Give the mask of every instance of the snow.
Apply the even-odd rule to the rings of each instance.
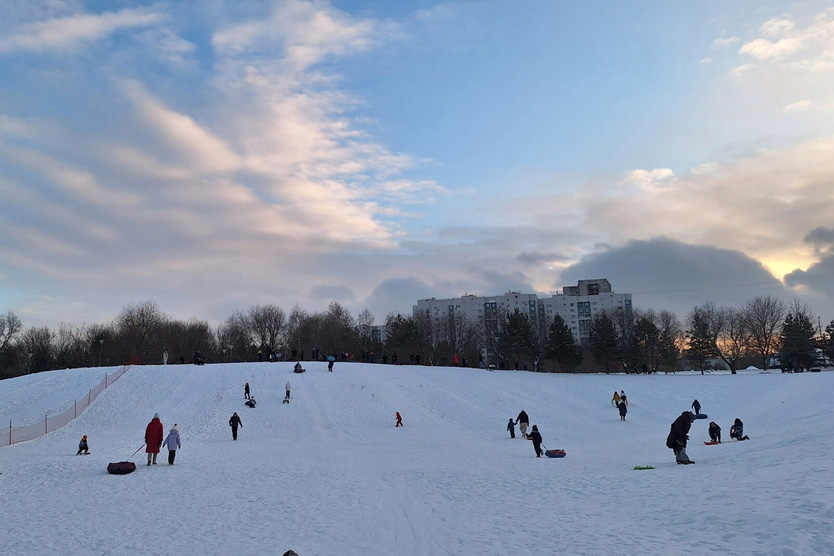
[[[301,556],[340,555],[493,555],[562,554],[707,555],[795,555],[834,554],[834,440],[831,413],[834,372],[791,374],[759,372],[659,375],[571,375],[470,369],[338,363],[330,374],[325,363],[307,362],[305,374],[292,374],[291,363],[135,366],[108,388],[73,423],[38,439],[0,448],[0,501],[3,555],[282,554],[291,548]],[[0,418],[25,420],[62,409],[102,379],[105,368],[40,373],[0,382]],[[145,426],[157,411],[167,431],[178,422],[183,444],[172,467],[163,448],[157,466],[146,466],[143,450],[133,457],[138,469],[127,477],[107,474],[107,463],[126,460],[142,445]],[[711,418],[694,422],[688,452],[696,465],[678,466],[664,442],[671,423],[696,397]],[[509,438],[505,425],[524,408],[540,429],[547,447],[568,450],[565,459],[536,458],[530,441]],[[614,390],[627,392],[630,410],[624,423],[610,402]],[[740,417],[751,440],[739,443],[728,438],[733,418]],[[724,443],[705,447],[710,419],[722,425]],[[244,422],[237,442],[232,441],[228,420],[235,410]],[[243,405],[243,384],[248,381],[259,404],[254,410]],[[75,456],[81,435],[88,434],[92,456]],[[281,404],[287,379],[292,383],[292,403]],[[394,428],[396,410],[403,415],[404,427]],[[654,470],[632,470],[636,465],[653,465]]]

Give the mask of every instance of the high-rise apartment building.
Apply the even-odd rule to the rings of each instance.
[[[578,285],[564,287],[562,293],[540,299],[536,294],[524,294],[520,292],[508,292],[502,295],[485,297],[468,294],[458,298],[448,299],[421,299],[413,308],[413,316],[423,315],[439,322],[451,316],[459,315],[473,322],[484,325],[486,330],[493,329],[497,326],[500,314],[512,313],[516,310],[526,315],[533,326],[545,335],[556,314],[560,315],[572,331],[575,339],[581,346],[587,344],[591,324],[595,315],[604,310],[623,310],[630,319],[632,314],[632,303],[631,294],[614,293],[608,279],[579,280]]]

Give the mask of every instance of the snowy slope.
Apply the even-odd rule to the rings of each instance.
[[[331,374],[324,363],[307,363],[308,373],[292,374],[290,363],[266,363],[135,367],[112,385],[73,423],[40,439],[0,448],[0,509],[3,515],[3,555],[281,554],[292,547],[301,556],[348,555],[524,555],[528,554],[789,555],[834,554],[834,490],[831,406],[834,372],[787,375],[746,371],[738,375],[558,375],[461,369],[338,363]],[[36,374],[0,382],[0,419],[12,412],[36,417],[63,401],[82,395],[102,378],[101,368]],[[145,467],[143,451],[132,458],[140,467],[130,476],[108,475],[107,462],[124,460],[143,444],[144,427],[158,411],[167,430],[178,422],[184,442],[174,467],[168,467],[164,449],[157,466]],[[679,467],[664,442],[671,423],[697,396],[711,419],[694,423],[688,452],[697,464]],[[567,449],[564,460],[536,459],[531,442],[507,437],[506,422],[524,408],[540,429],[547,447]],[[630,396],[627,421],[622,423],[609,398],[621,388]],[[704,447],[708,420],[723,426],[724,444]],[[729,427],[735,416],[743,419],[750,442],[729,441]],[[232,441],[227,419],[237,410],[243,422],[237,443]],[[243,405],[243,383],[248,381],[259,404],[255,410]],[[88,434],[92,456],[74,456],[80,435]],[[292,404],[281,404],[286,380],[292,383]],[[405,427],[394,428],[394,411],[402,412]],[[633,471],[634,465],[654,465],[654,471]]]

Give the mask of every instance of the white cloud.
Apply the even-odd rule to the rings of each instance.
[[[22,25],[0,40],[0,53],[7,53],[22,50],[39,52],[44,51],[57,51],[61,53],[75,49],[82,45],[99,40],[118,31],[125,29],[148,27],[160,22],[164,18],[161,14],[148,8],[126,9],[116,12],[107,12],[100,14],[83,14],[46,20]]]
[[[808,100],[803,100],[801,101],[794,102],[784,107],[784,112],[802,112],[807,111],[813,108],[813,103]]]
[[[725,38],[719,38],[714,40],[712,44],[712,49],[714,50],[730,46],[741,41],[738,37],[727,37]]]

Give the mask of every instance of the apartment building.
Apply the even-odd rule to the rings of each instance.
[[[562,293],[540,298],[535,294],[526,294],[519,292],[508,292],[502,295],[486,297],[467,294],[459,298],[447,299],[420,299],[413,308],[413,316],[424,315],[437,321],[458,315],[477,323],[483,323],[487,330],[497,327],[499,315],[513,312],[517,310],[527,316],[534,327],[545,335],[556,314],[560,315],[572,331],[575,339],[581,345],[587,344],[591,323],[595,315],[601,311],[622,309],[630,317],[632,313],[632,303],[631,294],[615,293],[607,279],[580,280],[576,286],[563,287]]]

